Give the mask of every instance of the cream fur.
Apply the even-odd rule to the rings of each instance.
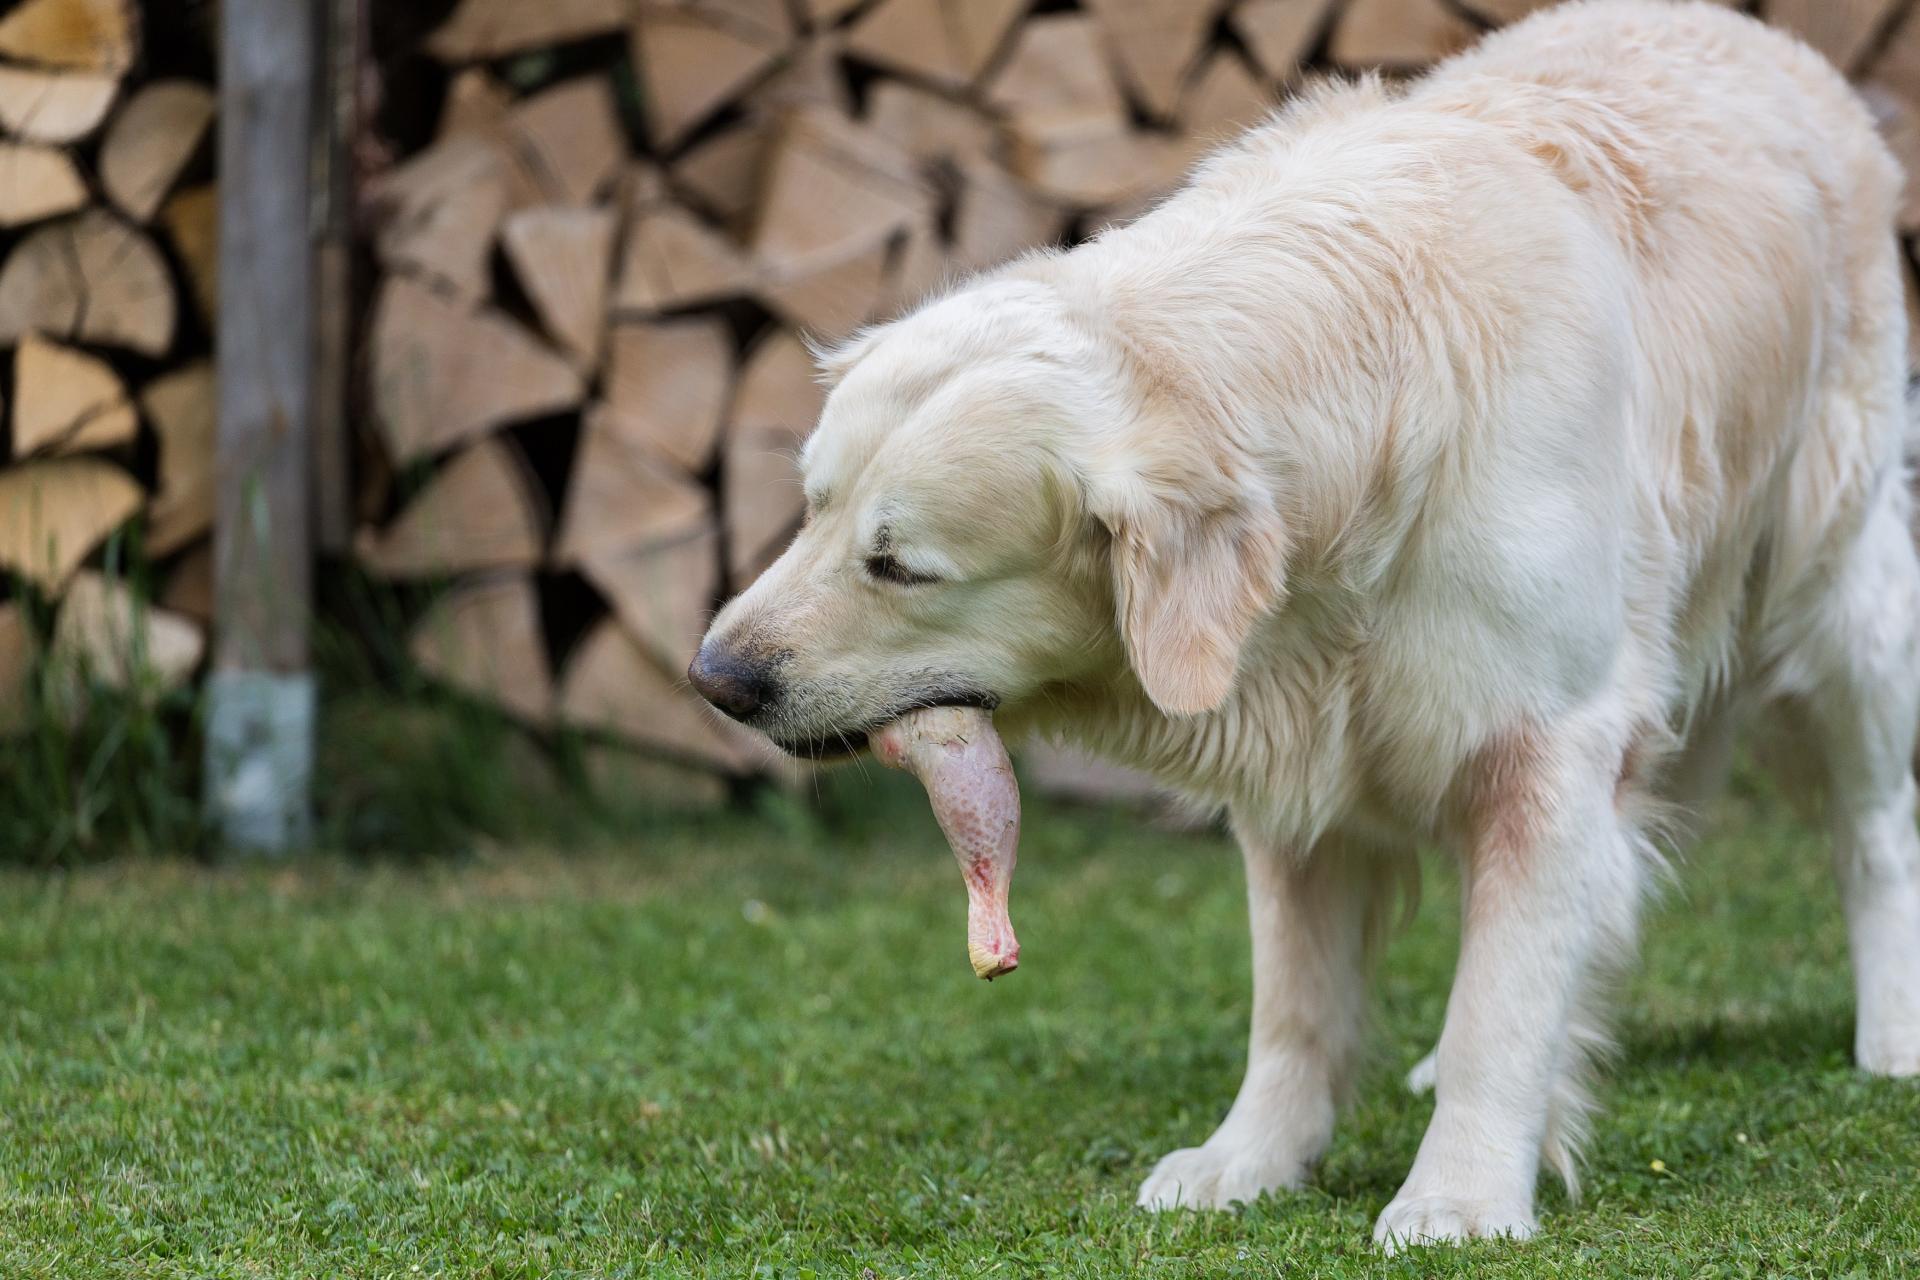
[[[851,739],[915,703],[970,697],[997,703],[1003,731],[1055,733],[1142,768],[1230,814],[1247,859],[1256,997],[1246,1083],[1216,1134],[1162,1161],[1140,1192],[1146,1206],[1222,1206],[1301,1181],[1324,1149],[1360,1039],[1370,935],[1419,843],[1457,849],[1468,883],[1460,967],[1433,1066],[1436,1112],[1405,1185],[1378,1220],[1383,1243],[1530,1232],[1541,1155],[1571,1180],[1606,977],[1628,958],[1651,866],[1648,814],[1710,786],[1734,729],[1754,708],[1799,705],[1825,778],[1858,983],[1860,1064],[1887,1075],[1920,1073],[1920,848],[1909,769],[1920,693],[1920,584],[1903,481],[1905,322],[1891,226],[1901,175],[1842,78],[1791,39],[1711,5],[1599,0],[1553,9],[1494,36],[1401,92],[1371,82],[1323,87],[1204,162],[1182,190],[1130,226],[972,280],[826,357],[833,392],[804,459],[811,520],[785,556],[717,618],[707,643],[762,664],[780,693],[752,722],[792,748]],[[936,582],[899,586],[867,572],[877,552]]]

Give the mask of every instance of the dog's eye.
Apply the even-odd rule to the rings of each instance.
[[[865,562],[866,573],[874,579],[904,586],[923,585],[934,583],[940,580],[934,576],[914,572],[892,555],[880,554],[869,556]]]

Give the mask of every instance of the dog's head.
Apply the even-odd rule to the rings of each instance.
[[[915,707],[940,704],[1011,706],[1130,673],[1166,713],[1204,713],[1229,696],[1242,643],[1280,594],[1285,538],[1269,495],[1232,456],[1208,409],[1161,375],[1098,317],[1073,310],[1054,289],[1033,280],[1005,279],[972,286],[859,338],[823,360],[832,389],[802,459],[808,519],[781,559],[717,615],[688,675],[712,704],[799,754],[858,749],[869,731]]]

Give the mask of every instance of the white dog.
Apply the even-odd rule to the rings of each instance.
[[[1496,35],[1401,92],[1371,82],[1320,90],[1204,162],[1182,191],[1129,227],[986,274],[827,356],[833,391],[803,460],[811,520],[781,560],[717,617],[691,675],[717,704],[795,752],[851,743],[913,706],[952,702],[994,707],[1005,734],[1039,731],[1075,740],[1227,809],[1245,854],[1255,1000],[1246,1081],[1215,1134],[1162,1160],[1139,1193],[1144,1206],[1223,1206],[1301,1183],[1326,1147],[1360,1043],[1371,946],[1417,845],[1438,841],[1458,851],[1466,888],[1463,948],[1434,1063],[1436,1110],[1409,1175],[1375,1228],[1386,1243],[1530,1233],[1541,1158],[1571,1180],[1606,977],[1628,957],[1650,875],[1649,814],[1714,782],[1736,723],[1762,705],[1797,711],[1806,755],[1821,763],[1856,971],[1858,1064],[1880,1075],[1920,1073],[1920,850],[1911,762],[1920,700],[1920,583],[1902,471],[1906,329],[1892,224],[1902,176],[1843,79],[1804,46],[1720,7],[1621,1],[1558,7]]]

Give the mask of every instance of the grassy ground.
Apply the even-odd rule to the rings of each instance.
[[[1435,1034],[1453,953],[1453,887],[1436,873],[1417,923],[1393,945],[1382,982],[1379,1050],[1315,1187],[1229,1215],[1145,1216],[1130,1201],[1156,1154],[1204,1138],[1238,1082],[1247,995],[1238,863],[1220,840],[1153,833],[1130,821],[1057,812],[1032,815],[1015,898],[1027,965],[1008,981],[978,984],[963,961],[961,887],[922,805],[886,788],[874,817],[832,836],[785,809],[758,823],[656,830],[598,854],[480,853],[471,864],[206,871],[181,863],[128,861],[57,878],[17,871],[0,878],[11,914],[0,947],[0,1274],[8,1276],[1189,1276],[1912,1276],[1920,1273],[1920,1086],[1864,1080],[1852,1071],[1843,939],[1818,839],[1759,799],[1738,800],[1652,920],[1580,1206],[1546,1191],[1540,1240],[1382,1258],[1367,1244],[1369,1225],[1411,1160],[1428,1108],[1393,1083]]]

